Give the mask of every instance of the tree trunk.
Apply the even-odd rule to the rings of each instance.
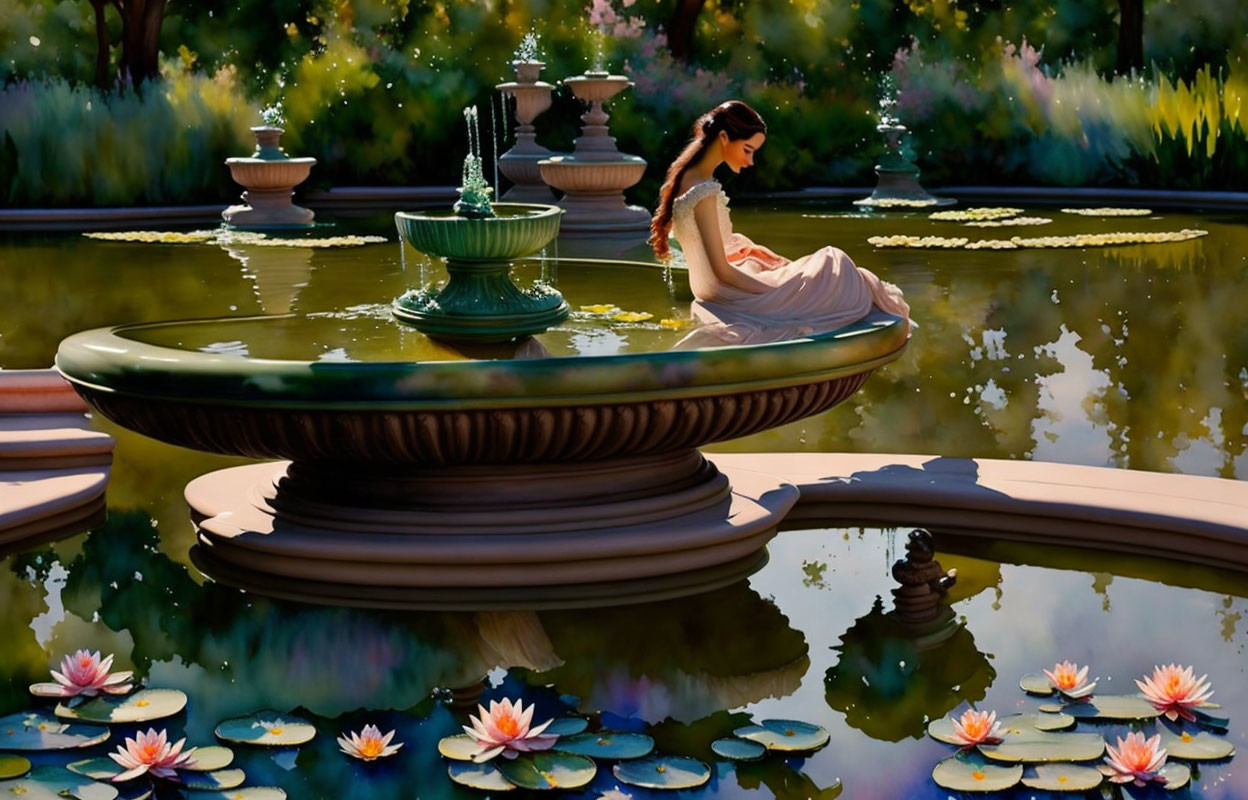
[[[107,23],[105,16],[105,8],[107,0],[90,0],[95,14],[97,45],[95,80],[96,85],[102,89],[107,89],[109,85],[108,69],[110,56],[109,51],[110,46]]]
[[[693,39],[697,20],[706,0],[677,0],[676,7],[671,18],[668,30],[668,40],[669,50],[674,59],[681,61],[687,61],[692,51]]]
[[[159,69],[159,37],[166,0],[112,0],[123,18],[123,48],[121,62],[132,85],[137,89],[146,80],[157,76]]]
[[[1144,0],[1118,0],[1120,16],[1120,26],[1117,59],[1117,71],[1121,74],[1128,74],[1133,70],[1139,71],[1143,69],[1143,34]]]

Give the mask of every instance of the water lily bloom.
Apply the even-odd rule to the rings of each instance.
[[[162,730],[158,733],[152,728],[145,733],[139,731],[134,739],[126,738],[124,747],[119,746],[117,753],[110,753],[109,757],[126,770],[111,779],[115,782],[126,781],[144,774],[149,774],[155,777],[177,779],[177,770],[194,766],[193,749],[184,753],[182,749],[185,742],[185,737],[172,745],[168,744],[166,731]]]
[[[1048,670],[1043,670],[1053,687],[1066,696],[1073,699],[1089,697],[1096,685],[1095,681],[1087,683],[1088,666],[1084,666],[1081,670],[1075,662],[1064,661],[1055,665],[1052,671]]]
[[[1160,733],[1146,739],[1142,732],[1127,733],[1126,739],[1118,738],[1117,747],[1106,745],[1105,764],[1099,766],[1100,771],[1107,776],[1111,782],[1118,783],[1134,782],[1136,786],[1144,786],[1150,782],[1167,782],[1166,776],[1159,775],[1159,771],[1166,761],[1167,753],[1160,745]]]
[[[996,720],[996,713],[969,709],[962,714],[960,718],[952,721],[955,739],[964,746],[972,746],[980,744],[994,744],[1001,741],[1000,725]]]
[[[1198,679],[1194,678],[1194,671],[1191,666],[1180,669],[1175,663],[1163,667],[1155,666],[1152,676],[1145,676],[1143,680],[1136,680],[1136,684],[1146,698],[1172,722],[1179,717],[1192,722],[1197,718],[1189,709],[1204,705],[1213,692],[1210,685],[1206,680],[1207,675],[1203,675]]]
[[[365,726],[358,735],[354,732],[348,732],[348,736],[340,736],[337,740],[342,751],[346,754],[365,761],[371,761],[392,755],[402,747],[403,743],[390,744],[395,734],[394,729],[383,736],[377,727],[371,724]]]
[[[109,673],[114,657],[112,653],[101,660],[99,652],[79,651],[63,657],[60,671],[52,670],[51,674],[56,683],[36,683],[29,688],[36,696],[55,697],[95,696],[102,692],[110,694],[127,694],[134,688],[130,680],[133,673],[129,671]]]
[[[473,760],[478,763],[487,761],[501,754],[504,758],[513,759],[521,752],[547,750],[553,746],[558,736],[542,734],[553,721],[549,720],[536,727],[530,727],[535,706],[524,707],[520,699],[513,704],[508,698],[501,702],[491,701],[488,712],[484,706],[478,706],[480,718],[470,715],[471,727],[464,726],[463,730],[481,746],[473,755]]]

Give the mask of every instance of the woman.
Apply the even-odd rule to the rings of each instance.
[[[865,317],[875,308],[909,319],[909,308],[897,287],[860,268],[840,249],[828,246],[793,262],[733,231],[726,196],[713,174],[724,163],[734,172],[753,165],[754,155],[766,140],[766,124],[744,101],[728,101],[699,117],[694,126],[692,140],[670,166],[652,222],[650,243],[659,259],[669,259],[668,233],[676,235],[687,262],[694,296],[693,317],[704,325],[680,343],[684,346],[744,344],[785,339],[837,329]]]

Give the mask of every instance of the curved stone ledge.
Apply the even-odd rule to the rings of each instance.
[[[855,523],[865,522],[920,526],[998,538],[1135,553],[1248,571],[1248,483],[1225,479],[1051,463],[911,455],[794,453],[706,454],[722,470],[757,470],[776,475],[800,487],[801,501],[785,520],[788,528],[801,520]]]

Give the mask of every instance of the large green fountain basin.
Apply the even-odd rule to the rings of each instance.
[[[410,464],[451,464],[579,461],[667,452],[754,433],[825,410],[851,395],[874,369],[901,356],[910,328],[902,319],[877,312],[852,326],[812,337],[771,344],[622,355],[485,361],[365,362],[338,363],[253,359],[159,346],[141,341],[142,335],[183,326],[221,325],[222,321],[140,324],[82,332],[61,342],[56,365],[102,415],[153,438],[197,449],[258,457]]]
[[[455,215],[451,212],[396,212],[395,217],[396,225],[402,238],[418,251],[435,256],[457,260],[478,261],[503,261],[517,259],[537,252],[554,240],[558,234],[562,209],[549,205],[514,203],[496,203],[493,207],[497,217],[472,218]]]

